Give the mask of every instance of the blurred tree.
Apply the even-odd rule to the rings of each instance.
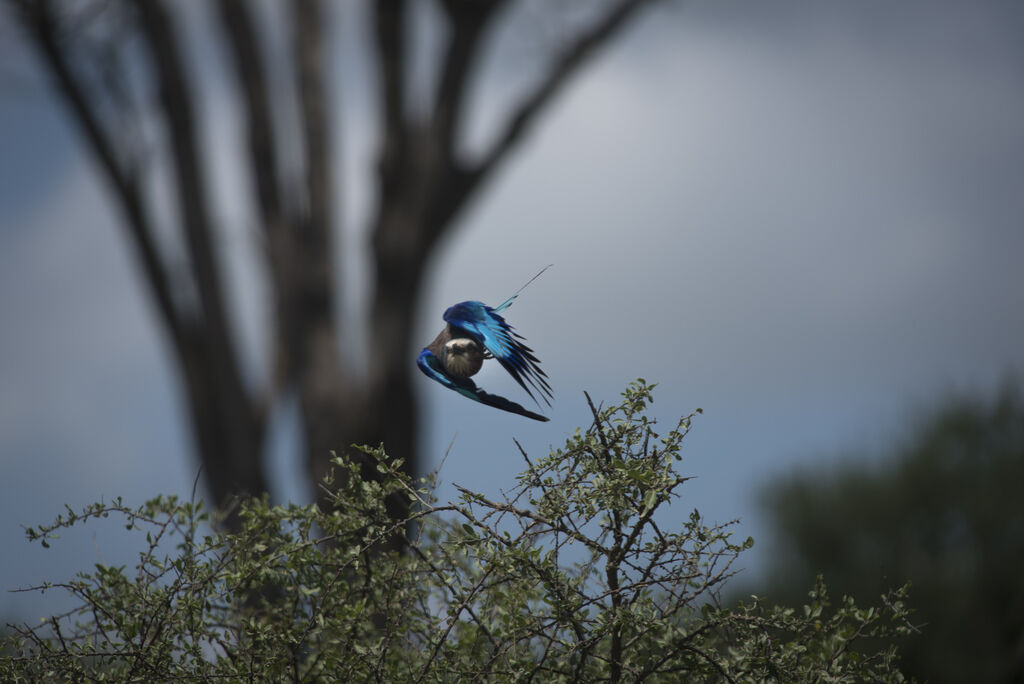
[[[384,444],[416,471],[417,412],[411,387],[413,318],[427,265],[440,241],[564,84],[650,0],[631,0],[539,6],[526,0],[441,0],[433,4],[383,0],[368,3],[380,130],[375,207],[367,220],[373,258],[367,321],[357,327],[367,338],[368,359],[343,354],[337,314],[342,299],[332,259],[332,234],[338,225],[335,161],[330,150],[343,133],[328,93],[331,11],[341,7],[315,0],[273,3],[226,0],[188,5],[167,0],[4,0],[48,71],[108,183],[181,378],[196,446],[213,500],[222,506],[234,495],[268,490],[262,454],[269,418],[287,397],[297,400],[311,484],[323,479],[331,450],[353,443]],[[205,33],[194,31],[196,17],[215,20],[215,50],[203,50],[202,60],[224,56],[237,93],[248,156],[234,166],[251,186],[263,252],[270,331],[269,352],[259,362],[265,385],[257,387],[241,363],[242,336],[225,289],[225,267],[217,245],[225,227],[217,223],[201,113],[212,68],[195,69],[188,59]],[[538,42],[534,29],[553,20],[559,39],[547,64],[481,155],[472,158],[463,151],[473,77],[492,49],[498,25]],[[442,44],[425,73],[437,75],[425,102],[420,102],[409,46],[425,23],[412,17],[422,9],[438,16]]]
[[[930,682],[1023,682],[1024,676],[1024,404],[1019,389],[1009,384],[992,404],[965,400],[950,401],[923,422],[909,441],[896,448],[891,457],[867,464],[859,458],[831,473],[802,473],[779,481],[766,490],[764,500],[778,543],[768,597],[793,603],[804,598],[800,590],[820,571],[833,590],[860,598],[876,597],[888,588],[911,580],[910,601],[920,633],[901,641],[902,670],[907,674]]]

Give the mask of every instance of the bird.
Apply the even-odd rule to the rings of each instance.
[[[460,302],[448,308],[442,315],[446,325],[432,342],[422,349],[417,359],[417,365],[424,374],[448,388],[483,404],[539,421],[547,422],[549,418],[529,410],[502,396],[486,392],[471,379],[482,367],[485,360],[496,359],[538,405],[534,392],[550,407],[553,394],[547,378],[532,350],[501,314],[507,309],[525,288],[551,266],[540,271],[510,297],[494,308],[475,300]]]

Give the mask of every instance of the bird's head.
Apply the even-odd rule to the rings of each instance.
[[[444,345],[444,364],[447,372],[454,376],[461,377],[469,377],[477,373],[482,366],[484,358],[483,350],[477,342],[469,338],[458,337],[450,340]]]

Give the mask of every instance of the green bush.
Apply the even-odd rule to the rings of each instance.
[[[763,494],[764,516],[781,542],[773,552],[766,585],[774,601],[784,602],[799,598],[816,573],[825,572],[831,586],[860,599],[874,596],[893,582],[912,582],[916,621],[926,626],[900,643],[902,670],[923,682],[1024,683],[1024,506],[1020,505],[1024,475],[1024,387],[1012,381],[990,397],[943,397],[919,416],[902,438],[875,454],[852,453],[826,467],[805,468],[777,479]]]
[[[433,499],[431,479],[412,481],[379,449],[363,449],[378,461],[379,481],[365,481],[352,461],[336,459],[336,476],[324,485],[334,494],[334,508],[271,506],[259,499],[242,504],[239,534],[213,533],[202,505],[169,497],[156,499],[137,509],[99,504],[28,533],[45,546],[57,531],[97,517],[116,515],[147,542],[135,568],[101,566],[61,585],[77,599],[78,609],[36,627],[15,627],[0,665],[0,680],[229,681],[584,681],[900,681],[893,638],[909,629],[902,590],[884,595],[879,605],[861,610],[849,598],[831,606],[820,579],[802,612],[767,606],[758,601],[727,610],[718,598],[738,555],[754,542],[733,542],[729,525],[708,525],[695,509],[682,523],[669,524],[667,513],[686,479],[675,470],[692,414],[661,436],[646,413],[653,389],[641,379],[624,391],[622,403],[606,408],[591,406],[594,422],[545,458],[532,459],[520,448],[526,467],[513,488],[499,499],[462,489],[459,500],[442,505]],[[382,502],[393,494],[408,497],[412,512],[408,520],[392,522]]]

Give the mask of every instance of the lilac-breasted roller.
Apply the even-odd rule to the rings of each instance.
[[[480,370],[485,359],[495,358],[536,403],[532,389],[538,392],[548,406],[553,395],[546,376],[533,352],[500,314],[511,305],[521,291],[548,268],[544,268],[513,295],[495,308],[474,300],[460,302],[448,308],[442,316],[447,325],[430,344],[421,351],[416,363],[424,374],[448,388],[478,402],[540,421],[549,419],[501,396],[489,393],[478,387],[470,378]]]

